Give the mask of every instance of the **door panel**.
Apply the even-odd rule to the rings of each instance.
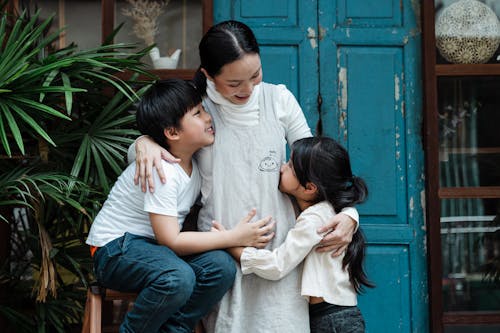
[[[382,0],[338,0],[338,19],[337,21],[340,26],[347,26],[351,27],[360,26],[402,26],[402,12],[400,8],[401,2],[400,0]]]
[[[366,257],[366,261],[367,273],[371,280],[377,282],[376,289],[370,289],[365,296],[359,298],[359,306],[364,316],[366,324],[366,332],[383,332],[387,333],[392,332],[411,332],[410,317],[410,311],[408,311],[408,305],[410,302],[410,278],[408,272],[410,268],[410,264],[407,246],[398,244],[394,245],[382,244],[368,246]]]
[[[367,181],[370,193],[370,200],[360,207],[360,214],[386,217],[381,223],[407,223],[404,201],[399,199],[405,197],[405,159],[404,134],[404,121],[402,113],[397,111],[399,107],[400,87],[399,79],[402,63],[402,53],[400,48],[347,46],[338,48],[339,60],[338,69],[339,84],[339,129],[337,133],[332,133],[325,128],[328,134],[339,139],[348,149],[352,157],[353,169]]]

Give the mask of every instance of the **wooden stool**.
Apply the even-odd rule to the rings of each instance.
[[[82,327],[82,333],[102,333],[102,314],[103,302],[104,300],[119,301],[127,301],[129,305],[127,310],[131,309],[131,305],[138,295],[135,293],[131,293],[116,291],[117,290],[106,289],[94,284],[89,287],[87,291],[87,298],[84,313],[84,317]],[[204,333],[204,330],[200,321],[193,332],[196,333]],[[118,331],[118,327],[116,327],[116,331]]]
[[[111,300],[128,301],[130,305],[136,298],[138,294],[134,293],[129,293],[103,288],[97,285],[91,285],[87,291],[87,297],[82,328],[82,333],[101,333],[102,329],[102,308],[104,300]]]

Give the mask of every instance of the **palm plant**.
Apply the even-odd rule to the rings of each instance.
[[[90,224],[116,177],[125,165],[124,157],[127,148],[138,133],[134,129],[135,118],[130,111],[137,100],[148,88],[148,83],[153,77],[144,71],[141,58],[148,53],[149,47],[133,54],[136,45],[106,43],[94,49],[78,52],[75,44],[55,51],[50,47],[62,31],[47,34],[52,18],[40,22],[38,13],[31,15],[25,12],[12,17],[3,12],[0,21],[0,156],[0,223],[10,223],[10,254],[0,262],[0,288],[6,296],[0,300],[0,318],[7,322],[7,328],[0,327],[0,331],[33,332],[66,332],[80,320],[87,281],[92,277],[88,252],[84,240]],[[147,77],[146,81],[136,81],[139,74]],[[128,80],[123,79],[125,72],[131,74]],[[119,27],[109,39],[113,38]]]

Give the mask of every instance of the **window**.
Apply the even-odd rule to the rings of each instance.
[[[65,32],[54,47],[63,47],[72,42],[76,43],[79,49],[87,49],[99,45],[123,22],[122,27],[115,37],[114,42],[119,43],[137,43],[137,48],[143,48],[148,45],[143,38],[134,33],[134,18],[125,12],[133,8],[131,3],[126,0],[17,0],[13,2],[14,9],[21,10],[28,7],[32,11],[40,9],[44,19],[55,13],[52,30],[65,27]],[[153,54],[149,57],[145,57],[143,61],[149,65],[151,71],[161,77],[176,76],[190,79],[199,65],[198,52],[198,44],[203,34],[212,24],[212,0],[171,0],[164,6],[152,11],[159,13],[156,21],[158,28],[153,41],[158,46],[158,54]],[[167,69],[156,67],[155,64],[168,61],[164,58],[173,54],[178,48],[180,53],[174,69]],[[146,7],[151,9],[153,4],[159,4],[166,0],[150,0],[151,5]],[[159,61],[153,61],[159,57]]]
[[[485,63],[453,63],[436,44],[441,36],[439,31],[435,31],[437,21],[446,8],[458,2],[452,0],[436,2],[423,1],[424,68],[425,86],[425,130],[427,197],[427,213],[431,309],[432,332],[497,332],[500,328],[500,131],[496,128],[500,122],[500,63],[497,59],[499,50],[488,56]],[[496,16],[500,15],[500,6],[496,1],[483,1]]]

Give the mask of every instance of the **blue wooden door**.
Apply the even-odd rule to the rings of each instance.
[[[313,130],[320,119],[324,134],[337,139],[349,149],[354,171],[367,180],[370,193],[368,202],[359,206],[362,227],[368,239],[366,266],[369,276],[377,284],[358,299],[367,324],[367,332],[428,332],[428,306],[425,231],[423,214],[424,190],[423,153],[421,139],[421,98],[419,2],[408,0],[214,0],[214,22],[230,19],[242,20],[253,29],[261,46],[264,81],[286,84],[299,101]]]

